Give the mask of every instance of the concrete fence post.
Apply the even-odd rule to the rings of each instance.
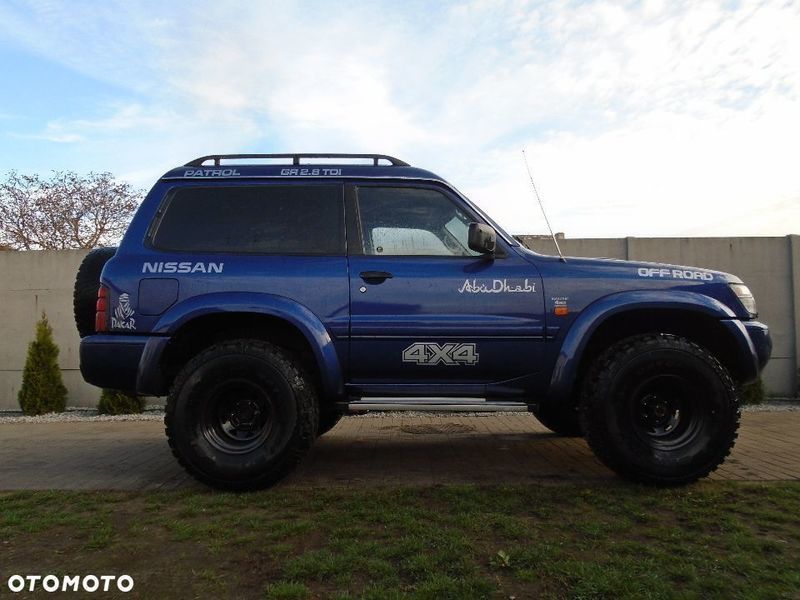
[[[794,395],[800,395],[800,236],[796,235],[787,235],[791,276],[791,291],[792,299],[791,306],[794,331],[793,337],[794,341],[795,374],[794,381]]]

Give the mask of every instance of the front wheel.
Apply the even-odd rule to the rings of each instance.
[[[737,436],[740,414],[735,386],[726,369],[706,350],[687,339],[667,334],[633,336],[612,346],[595,361],[585,384],[579,411],[587,441],[600,460],[624,478],[638,482],[662,485],[678,485],[692,482],[707,475],[718,467],[729,453]]]
[[[241,339],[219,343],[202,352],[189,362],[177,376],[167,401],[165,424],[170,447],[181,465],[200,481],[220,489],[245,490],[267,487],[289,473],[304,457],[316,438],[319,416],[316,391],[310,379],[286,351],[264,341]]]

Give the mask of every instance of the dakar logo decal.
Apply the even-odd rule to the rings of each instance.
[[[531,282],[526,278],[522,284],[509,284],[506,279],[494,279],[490,283],[482,282],[480,283],[475,279],[470,280],[468,278],[458,290],[458,293],[533,293],[536,291],[535,286],[535,282]]]
[[[112,328],[119,329],[125,329],[134,330],[135,326],[134,311],[130,305],[129,293],[122,293],[119,297],[118,306],[114,309],[112,317]]]

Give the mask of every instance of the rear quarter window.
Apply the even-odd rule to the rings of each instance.
[[[345,249],[342,187],[337,185],[250,186],[188,187],[176,189],[168,195],[162,215],[151,237],[151,246],[164,250],[191,252],[222,252],[245,253],[343,255]]]

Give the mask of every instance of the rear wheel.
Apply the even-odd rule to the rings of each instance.
[[[658,334],[631,337],[612,346],[598,358],[589,374],[580,406],[580,415],[588,443],[601,461],[626,479],[650,484],[675,485],[689,483],[707,475],[719,466],[729,453],[737,436],[740,414],[735,386],[725,368],[707,351],[689,340],[672,335]]]
[[[319,417],[317,395],[311,380],[287,352],[264,341],[242,339],[219,343],[204,351],[189,362],[177,377],[167,401],[165,420],[166,432],[171,449],[181,465],[195,477],[206,484],[222,489],[245,490],[267,487],[288,474],[305,456],[316,438]]]

